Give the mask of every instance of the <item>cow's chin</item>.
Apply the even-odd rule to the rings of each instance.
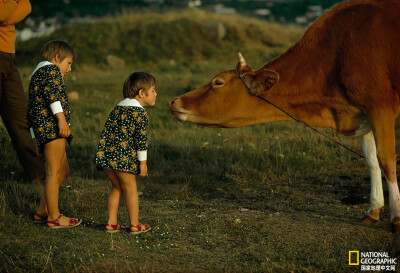
[[[187,121],[187,113],[182,112],[178,111],[172,111],[173,116],[179,121],[183,122]]]
[[[225,127],[218,124],[208,123],[210,122],[205,122],[203,118],[199,118],[194,115],[192,115],[188,112],[174,111],[172,111],[173,116],[179,121],[183,122],[187,122],[203,126],[208,127],[214,128],[218,128]]]

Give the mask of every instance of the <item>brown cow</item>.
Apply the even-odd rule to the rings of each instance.
[[[280,107],[310,126],[331,128],[346,136],[362,136],[362,146],[371,177],[370,207],[363,219],[364,223],[379,221],[379,211],[384,205],[381,176],[380,164],[385,173],[389,191],[389,208],[394,231],[400,231],[400,197],[396,174],[395,131],[395,120],[399,112],[400,72],[400,0],[359,0],[340,4],[325,13],[307,29],[302,39],[284,53],[268,63],[259,70],[252,70],[240,54],[236,69],[219,73],[207,84],[170,101],[170,110],[177,119],[211,127],[239,127],[253,124],[277,121],[293,121],[290,117],[256,96],[262,96]]]

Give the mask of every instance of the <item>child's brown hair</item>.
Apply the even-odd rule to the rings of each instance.
[[[134,72],[127,77],[123,85],[123,94],[124,98],[133,98],[137,96],[138,95],[140,90],[142,90],[147,94],[148,91],[151,87],[156,85],[156,80],[154,76],[146,72]]]
[[[60,59],[60,60],[57,61],[63,61],[66,57],[71,57],[73,61],[75,60],[76,56],[75,52],[72,46],[67,43],[67,42],[59,40],[54,40],[46,43],[43,48],[42,56],[42,60],[45,61],[50,61],[58,55]]]

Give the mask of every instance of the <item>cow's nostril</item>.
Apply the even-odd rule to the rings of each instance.
[[[170,105],[173,105],[174,103],[177,99],[178,98],[175,98],[171,100]]]

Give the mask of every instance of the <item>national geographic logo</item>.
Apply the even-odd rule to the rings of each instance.
[[[349,265],[359,265],[359,251],[349,251]]]
[[[369,252],[349,251],[349,266],[360,266],[361,271],[395,271],[397,263],[397,258],[391,258],[388,252]]]

